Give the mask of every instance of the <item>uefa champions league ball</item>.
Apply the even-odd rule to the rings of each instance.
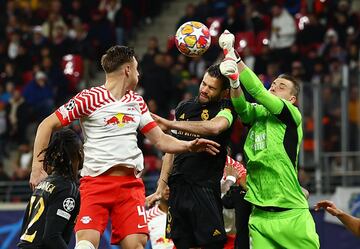
[[[203,24],[199,22],[194,21],[190,21],[181,25],[178,29],[175,36],[175,43],[179,51],[183,54],[190,57],[195,57],[200,56],[206,52],[209,47],[211,43],[211,37],[208,28]]]

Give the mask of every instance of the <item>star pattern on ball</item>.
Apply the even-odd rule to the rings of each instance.
[[[211,42],[211,38],[207,27],[203,24],[199,22],[192,22],[190,21],[180,26],[176,33],[176,45],[180,52],[187,56],[192,57],[200,56],[207,50]]]

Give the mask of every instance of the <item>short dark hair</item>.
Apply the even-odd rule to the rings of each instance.
[[[228,78],[221,74],[220,68],[220,64],[214,64],[209,67],[206,72],[212,77],[213,77],[220,80],[222,83],[222,90],[228,89],[230,87],[230,83]]]
[[[122,65],[126,63],[131,62],[133,58],[135,55],[135,53],[133,49],[126,46],[115,45],[108,49],[101,59],[101,65],[105,73],[111,73],[115,71]]]
[[[39,155],[44,154],[43,165],[44,170],[48,171],[51,166],[54,171],[61,175],[73,180],[77,180],[78,176],[77,168],[73,167],[73,163],[76,161],[79,162],[79,167],[82,166],[83,160],[82,144],[77,134],[73,130],[69,129],[63,129],[54,133],[47,148],[40,152]]]
[[[300,84],[298,80],[292,76],[287,74],[282,74],[278,76],[278,78],[282,78],[287,80],[291,82],[292,82],[293,85],[292,92],[295,97],[298,98],[298,96],[300,92]]]

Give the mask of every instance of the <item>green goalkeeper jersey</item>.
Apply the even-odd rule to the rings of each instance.
[[[297,176],[298,155],[303,133],[301,115],[298,109],[291,103],[269,93],[257,77],[250,69],[247,68],[240,73],[240,80],[246,89],[260,104],[252,104],[246,101],[243,95],[238,98],[232,99],[235,108],[243,122],[251,125],[244,147],[247,169],[247,184],[248,190],[245,198],[254,205],[263,206],[273,206],[287,208],[308,208],[308,204],[299,184]]]

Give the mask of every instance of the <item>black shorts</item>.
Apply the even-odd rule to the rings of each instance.
[[[220,193],[209,187],[195,185],[181,180],[182,178],[169,182],[170,192],[166,231],[166,237],[174,240],[176,246],[176,241],[181,241],[182,245],[186,244],[192,247],[196,247],[226,241],[226,233],[224,228],[224,224],[222,212],[222,203]]]

